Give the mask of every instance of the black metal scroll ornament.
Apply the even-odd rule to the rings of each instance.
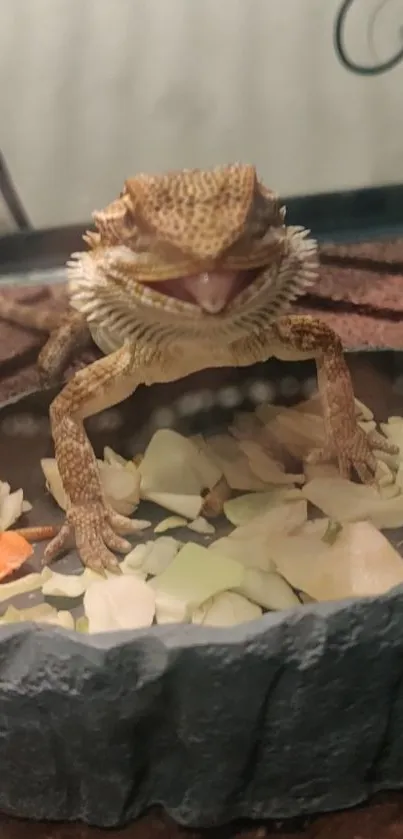
[[[356,0],[344,0],[340,8],[335,21],[334,30],[334,45],[337,57],[346,69],[356,74],[364,76],[376,76],[394,69],[403,59],[403,46],[393,57],[386,61],[375,65],[361,65],[355,62],[348,56],[344,41],[344,29],[348,13]],[[381,3],[381,9],[386,4]]]

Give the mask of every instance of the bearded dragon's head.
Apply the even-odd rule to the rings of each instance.
[[[187,170],[159,175],[141,175],[126,182],[126,190],[132,200],[136,224],[163,244],[170,247],[179,255],[186,256],[196,264],[215,264],[227,258],[230,250],[238,241],[247,239],[249,255],[251,246],[255,247],[267,232],[269,227],[282,225],[283,219],[275,194],[261,188],[256,176],[255,168],[249,165],[233,164],[209,170]]]
[[[208,170],[186,170],[158,175],[140,175],[127,181],[120,199],[103,212],[93,214],[103,244],[125,244],[136,253],[137,258],[132,270],[133,280],[155,287],[158,282],[158,292],[195,304],[209,314],[219,314],[262,268],[279,258],[284,241],[284,209],[280,205],[276,194],[264,188],[258,181],[255,168],[250,165],[233,164]]]
[[[268,322],[287,308],[289,303],[315,281],[317,274],[316,243],[307,238],[308,230],[285,226],[285,211],[275,193],[265,188],[257,178],[255,168],[250,165],[233,164],[208,170],[186,170],[158,175],[141,174],[127,181],[120,197],[103,211],[93,213],[97,232],[85,235],[91,253],[74,255],[69,265],[71,303],[92,318],[103,322],[119,311],[123,317],[136,316],[149,320],[196,323],[207,333],[212,322],[226,327],[242,321],[246,329],[248,323]]]

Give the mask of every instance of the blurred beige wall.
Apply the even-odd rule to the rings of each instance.
[[[372,80],[351,75],[339,64],[332,48],[332,26],[341,0],[0,0],[0,145],[31,219],[39,227],[86,221],[94,207],[104,206],[120,189],[124,178],[140,170],[206,165],[238,159],[254,162],[265,180],[283,194],[297,194],[403,181],[403,67]],[[348,44],[357,60],[371,61],[366,39],[367,15],[379,5],[371,0],[358,0],[348,25]],[[403,3],[391,1],[378,31],[380,58],[387,58],[397,49],[397,31],[403,20]]]

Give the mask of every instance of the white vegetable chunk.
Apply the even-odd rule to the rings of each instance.
[[[10,491],[10,486],[8,483],[0,481],[0,531],[8,530],[20,517],[24,511],[24,505],[23,490],[19,489],[13,492]]]
[[[169,566],[181,547],[181,543],[172,537],[164,536],[146,544],[147,550],[143,563],[142,569],[146,574],[153,575],[161,574]]]
[[[200,513],[204,503],[201,495],[192,495],[156,492],[147,491],[146,499],[160,506],[187,519],[195,519]]]
[[[178,516],[170,516],[157,524],[154,529],[154,533],[163,533],[169,530],[178,528],[186,526],[189,522],[184,517]]]
[[[179,552],[166,569],[148,584],[153,587],[157,597],[157,611],[160,605],[159,599],[160,595],[173,597],[176,602],[180,601],[185,605],[185,614],[191,614],[202,603],[222,591],[239,587],[244,577],[244,569],[239,563],[215,551],[209,550],[196,544],[188,543]]]
[[[305,485],[302,491],[303,495],[314,505],[332,519],[343,523],[364,520],[371,521],[378,529],[396,528],[403,525],[403,494],[394,494],[391,498],[383,497],[375,487],[360,485],[339,477],[340,478],[315,478]]]
[[[255,517],[263,514],[272,508],[280,505],[286,501],[290,502],[302,499],[303,497],[300,489],[292,488],[275,487],[264,492],[250,493],[229,500],[224,503],[224,512],[228,520],[236,526],[244,525]]]
[[[245,597],[266,609],[273,610],[281,610],[291,608],[300,605],[299,599],[287,581],[276,572],[265,572],[256,568],[249,568],[245,570],[244,579],[239,591]]]
[[[189,440],[176,432],[169,429],[160,429],[153,436],[146,450],[139,468],[141,479],[141,494],[143,498],[149,498],[152,493],[162,494],[199,496],[203,489],[210,489],[216,485],[222,477],[222,473],[212,461]]]
[[[133,629],[151,626],[155,612],[155,594],[147,583],[135,576],[114,576],[103,582],[95,583],[88,588],[84,596],[84,604],[85,614],[88,619],[88,633],[103,632],[114,630]]]
[[[278,570],[293,587],[306,593],[317,601],[336,600],[351,597],[373,596],[381,594],[393,587],[403,583],[403,563],[400,556],[386,538],[370,522],[357,522],[344,525],[331,546],[313,532],[304,535],[290,536],[284,539],[272,540],[271,553]]]
[[[239,593],[226,591],[219,594],[202,604],[192,615],[192,623],[218,627],[233,626],[259,619],[262,614],[262,609],[257,605],[251,602]]]
[[[188,529],[189,529],[196,533],[209,535],[215,533],[215,528],[213,524],[208,522],[204,517],[200,516],[187,524]]]
[[[115,511],[125,515],[131,515],[138,506],[139,496],[139,485],[140,477],[136,470],[124,468],[115,463],[113,465],[97,459],[102,486],[107,500]],[[56,460],[51,458],[43,458],[40,462],[46,481],[47,488],[60,508],[66,510],[67,500],[63,487]],[[139,522],[139,529],[149,526],[148,522]]]
[[[288,502],[270,508],[264,513],[255,517],[246,524],[234,529],[230,535],[217,540],[210,545],[209,550],[217,550],[222,554],[232,558],[241,563],[244,567],[259,568],[264,571],[270,571],[274,570],[270,549],[274,536],[284,536],[291,533],[306,522],[307,516],[307,501],[303,499],[299,501]]]

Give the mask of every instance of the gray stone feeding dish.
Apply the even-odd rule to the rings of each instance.
[[[0,627],[0,764],[3,768],[0,790],[0,811],[19,817],[62,821],[79,820],[106,828],[126,823],[153,805],[162,805],[180,824],[203,827],[225,823],[237,818],[283,818],[353,806],[378,790],[400,788],[403,784],[403,604],[400,588],[378,598],[307,605],[300,609],[266,614],[258,621],[224,630],[188,625],[156,626],[147,630],[91,636],[34,624],[17,624]],[[0,478],[22,488],[34,507],[25,520],[27,524],[55,523],[62,515],[45,492],[39,458],[53,455],[47,417],[52,391],[30,394],[0,409]],[[172,407],[181,391],[177,388],[157,388],[137,394],[118,408],[119,424],[92,422],[87,428],[98,452],[107,443],[123,454],[124,440],[148,433],[144,417],[151,417],[151,408]],[[313,373],[310,365],[266,365],[264,375],[279,383],[279,376],[297,375],[300,383]],[[403,397],[393,396],[392,373],[388,374],[388,392],[396,413],[402,413]],[[199,381],[216,393],[220,382],[217,373]],[[177,421],[193,428],[208,420],[187,416]],[[376,411],[385,407],[373,405],[377,394],[356,394]],[[209,408],[208,422],[222,422],[222,409]],[[247,389],[246,372],[235,384]]]

